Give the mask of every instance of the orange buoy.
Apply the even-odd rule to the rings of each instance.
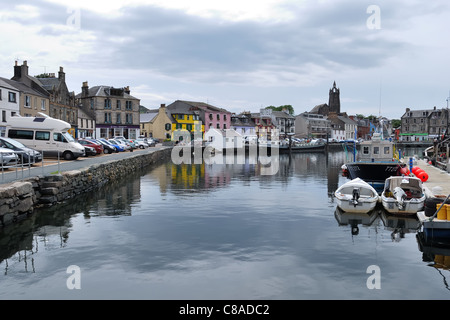
[[[427,181],[429,177],[427,173],[424,171],[422,171],[418,173],[416,171],[416,175],[422,182],[426,182]]]
[[[420,167],[414,166],[416,167],[413,167],[411,171],[412,171],[413,174],[414,172],[414,175],[417,170],[421,170]]]

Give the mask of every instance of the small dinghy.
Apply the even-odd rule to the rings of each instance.
[[[379,199],[379,196],[376,190],[369,184],[360,178],[356,178],[352,180],[347,182],[338,188],[335,192],[335,196],[337,200],[337,204],[344,212],[361,213],[367,213],[374,209]]]
[[[381,195],[382,204],[386,211],[390,213],[397,214],[414,215],[419,211],[423,210],[426,197],[423,187],[422,182],[419,178],[411,176],[392,176],[386,180],[384,189]]]

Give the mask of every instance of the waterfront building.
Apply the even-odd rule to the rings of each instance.
[[[76,97],[80,109],[95,120],[96,125],[95,136],[98,138],[111,138],[115,136],[123,136],[128,139],[135,139],[140,135],[139,114],[140,100],[130,94],[130,87],[117,88],[110,86],[99,85],[90,88],[87,82],[83,82],[82,91]]]
[[[221,130],[230,128],[231,118],[231,112],[224,109],[216,107],[206,103],[180,100],[178,100],[167,106],[167,107],[174,121],[172,125],[172,131],[181,130],[186,130],[194,140],[194,136],[201,136],[202,140],[204,138],[205,130],[209,130],[211,128],[215,128]],[[178,140],[178,134],[176,138],[172,133],[172,140]]]
[[[49,115],[49,103],[50,93],[43,88],[40,83],[35,77],[29,76],[29,68],[26,61],[23,61],[23,64],[19,66],[16,60],[14,68],[14,76],[9,80],[3,78],[3,80],[14,87],[19,91],[19,97],[15,97],[19,105],[19,115],[27,117],[35,117],[40,112]]]
[[[78,132],[77,137],[80,138],[84,138],[89,137],[96,138],[95,133],[95,121],[92,117],[88,115],[81,109],[79,109],[78,112]]]
[[[168,111],[165,104],[161,104],[160,108],[152,110],[148,110],[148,112],[140,114],[140,132],[141,136],[150,137],[161,140],[171,139],[172,133],[172,126],[174,122],[172,115]]]
[[[274,140],[279,141],[279,134],[276,129],[276,123],[272,117],[272,111],[274,110],[270,109],[260,109],[260,113],[251,113],[251,117],[255,124],[255,129],[257,137],[259,142],[265,143],[267,141],[272,141]]]
[[[252,120],[250,112],[243,112],[238,115],[235,114],[231,115],[231,124],[230,128],[234,130],[242,136],[244,140],[248,142],[249,144],[256,143],[257,138],[255,126],[255,122]]]
[[[356,139],[357,127],[358,126],[357,122],[346,116],[342,115],[338,115],[335,113],[330,113],[328,116],[331,126],[331,138],[338,141],[352,139]]]
[[[294,135],[295,133],[295,116],[289,114],[287,110],[282,110],[284,111],[272,111],[272,122],[275,124],[280,136],[279,137],[280,140],[286,138],[290,135]]]
[[[426,141],[429,139],[428,134],[429,118],[433,110],[426,109],[416,110],[412,110],[407,107],[405,112],[401,118],[402,125],[401,126],[401,131],[399,141]],[[440,117],[438,113],[434,111],[435,120],[438,120]]]
[[[4,136],[8,119],[13,116],[20,114],[19,106],[19,102],[20,92],[17,88],[12,85],[8,83],[8,79],[0,78],[0,136]]]
[[[76,104],[75,96],[75,92],[69,92],[66,82],[66,77],[62,67],[60,67],[57,78],[54,73],[45,73],[34,77],[35,81],[36,82],[49,93],[49,116],[53,118],[62,120],[67,122],[71,125],[71,129],[69,129],[69,133],[74,137],[78,137],[78,108]]]
[[[349,118],[355,121],[356,121],[357,125],[357,135],[356,133],[357,138],[361,138],[365,140],[369,140],[370,139],[372,134],[371,129],[371,121],[368,119],[364,118],[360,118],[356,116],[349,116]]]
[[[433,109],[429,111],[428,120],[428,133],[429,139],[433,139],[437,138],[447,132],[449,128],[448,109],[437,109],[435,105]]]
[[[295,137],[304,139],[307,138],[322,138],[324,139],[331,138],[330,134],[331,124],[327,117],[321,114],[317,114],[308,112],[305,112],[300,114],[295,117]]]

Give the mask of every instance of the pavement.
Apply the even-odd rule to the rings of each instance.
[[[44,161],[30,166],[26,164],[22,167],[4,169],[0,169],[0,188],[3,184],[7,184],[18,181],[41,175],[47,175],[66,171],[77,170],[88,167],[95,164],[103,163],[108,161],[119,160],[137,155],[137,154],[148,153],[152,153],[156,151],[168,148],[158,145],[155,147],[151,147],[144,149],[136,149],[132,152],[127,151],[118,153],[108,154],[102,154],[94,156],[84,157],[69,161],[55,158],[44,158]]]
[[[413,162],[413,167],[416,166],[420,168],[428,174],[428,179],[423,184],[427,197],[431,197],[439,195],[442,196],[442,195],[447,196],[450,194],[450,175],[449,173],[434,166],[428,163],[422,159],[418,159]],[[404,161],[409,165],[409,158],[408,162]]]

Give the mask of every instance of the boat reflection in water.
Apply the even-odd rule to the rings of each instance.
[[[392,241],[400,241],[400,239],[404,238],[406,233],[415,233],[419,230],[420,226],[420,222],[414,216],[410,216],[394,215],[390,214],[384,210],[380,210],[379,212],[381,220],[382,220],[386,230],[392,231],[391,236]]]
[[[445,270],[447,273],[450,269],[450,240],[446,241],[438,240],[440,241],[433,240],[429,237],[426,237],[424,232],[421,231],[416,234],[416,237],[419,249],[422,253],[422,261],[427,262],[429,266],[436,270],[442,277],[446,289],[450,290],[446,276]]]
[[[359,226],[361,225],[365,227],[375,226],[379,226],[378,221],[381,220],[384,226],[385,230],[391,231],[391,240],[398,242],[408,233],[416,233],[420,227],[420,223],[417,218],[412,217],[398,216],[390,214],[381,207],[379,206],[367,213],[345,212],[338,206],[335,211],[335,218],[340,226],[345,226],[350,225],[352,235],[359,235]]]
[[[338,206],[335,211],[335,217],[337,221],[340,226],[346,226],[351,225],[351,235],[359,235],[359,225],[366,226],[366,227],[371,226],[378,217],[378,211],[375,209],[367,213],[353,212],[345,212]]]

